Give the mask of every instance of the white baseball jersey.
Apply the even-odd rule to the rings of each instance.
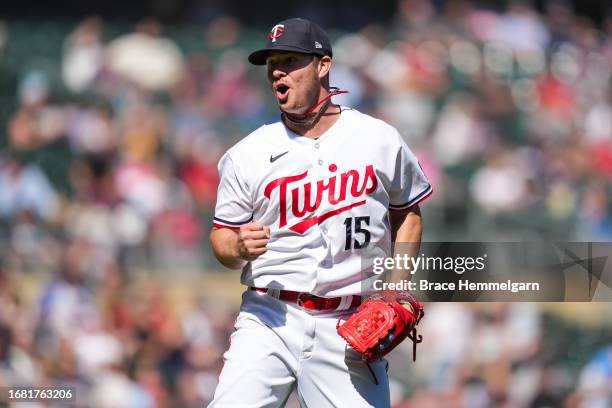
[[[220,180],[214,219],[215,227],[238,229],[241,225],[254,221],[270,226],[271,234],[266,253],[244,266],[241,282],[249,286],[300,291],[328,297],[361,293],[362,269],[361,255],[364,248],[374,245],[389,253],[391,248],[391,235],[388,210],[409,208],[431,195],[432,189],[417,160],[394,127],[356,110],[342,107],[342,113],[334,125],[316,140],[295,134],[280,121],[262,126],[227,151],[219,163]]]

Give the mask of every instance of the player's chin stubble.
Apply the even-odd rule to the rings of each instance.
[[[306,90],[299,91],[295,91],[294,95],[290,95],[286,104],[292,106],[290,113],[299,114],[305,114],[310,107],[316,104],[319,98],[319,93],[317,88],[313,87],[306,87]],[[295,102],[290,103],[291,96]]]

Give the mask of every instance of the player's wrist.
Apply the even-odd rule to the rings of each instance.
[[[233,240],[231,247],[231,253],[233,258],[240,261],[241,260],[245,260],[244,257],[243,251],[241,251],[241,242],[240,238],[238,234],[236,234]]]

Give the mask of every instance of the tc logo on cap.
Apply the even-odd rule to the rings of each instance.
[[[284,25],[282,24],[276,24],[271,30],[268,35],[268,37],[272,42],[276,42],[276,39],[280,37],[284,34]]]

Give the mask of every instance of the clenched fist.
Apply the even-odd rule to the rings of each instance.
[[[237,249],[239,258],[248,261],[253,260],[267,251],[266,246],[270,237],[270,228],[267,226],[257,222],[253,222],[241,226],[237,237]]]

